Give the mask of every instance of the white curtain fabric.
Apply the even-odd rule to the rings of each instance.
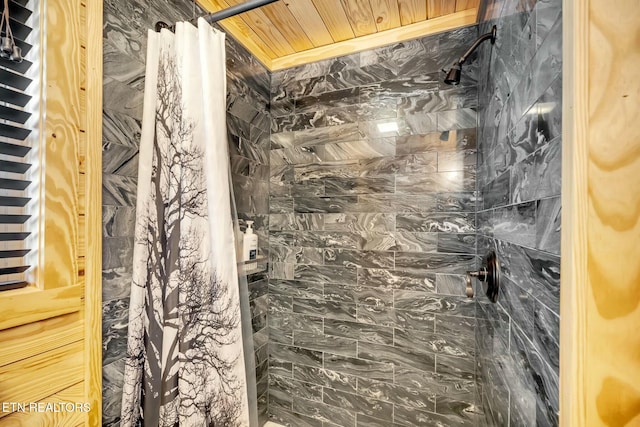
[[[242,337],[242,325],[231,206],[226,120],[225,36],[200,18],[197,28],[188,23],[178,23],[174,34],[167,30],[157,33],[149,30],[143,121],[139,160],[136,236],[134,255],[128,343],[124,380],[121,426],[249,426],[249,404]]]

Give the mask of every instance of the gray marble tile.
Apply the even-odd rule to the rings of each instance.
[[[421,349],[417,349],[415,346],[407,347],[403,347],[387,346],[379,344],[364,342],[360,342],[358,346],[358,358],[363,359],[391,364],[395,366],[404,366],[424,371],[435,371],[435,355]]]
[[[121,358],[114,362],[103,366],[102,375],[103,388],[102,393],[102,423],[106,426],[118,426],[120,422],[122,395],[122,391],[124,380],[124,359]]]
[[[332,265],[343,266],[347,268],[353,268],[357,267],[366,268],[394,268],[394,252],[368,251],[358,251],[339,249],[324,249],[324,261],[325,265]]]
[[[467,271],[471,271],[475,266],[475,256],[465,255],[440,254],[408,252],[397,252],[395,258],[395,266],[398,268],[406,268],[423,269],[430,272],[448,273],[459,274],[463,274]]]
[[[437,252],[438,238],[437,233],[428,233],[420,232],[416,233],[402,232],[397,232],[393,234],[395,238],[395,249],[397,250],[415,252]]]
[[[497,247],[497,251],[502,262],[504,273],[519,286],[555,312],[559,314],[559,288],[560,278],[559,257],[548,253],[499,241]]]
[[[102,126],[103,132],[103,141],[115,143],[134,149],[138,147],[140,138],[141,128],[141,124],[140,120],[127,115],[123,114],[111,109],[105,108],[103,111],[103,122]]]
[[[420,331],[411,330],[407,331],[399,329],[394,329],[394,346],[402,348],[408,348],[417,347],[424,351],[428,351],[433,353],[459,357],[467,357],[472,358],[475,354],[475,345],[474,341],[475,337],[470,334],[463,334],[449,335]]]
[[[103,361],[103,365],[107,365],[122,358],[126,355],[129,306],[129,301],[127,297],[123,299],[113,300],[103,303],[102,312],[103,321],[102,330]]]
[[[393,404],[385,401],[373,399],[369,396],[365,397],[354,394],[344,392],[337,390],[332,390],[324,389],[323,394],[323,402],[329,405],[346,409],[350,411],[361,413],[380,419],[391,421],[393,416]]]
[[[302,298],[323,298],[323,287],[321,283],[306,282],[272,279],[269,283],[269,293],[272,295],[280,294],[279,295]]]
[[[134,178],[108,174],[103,174],[102,204],[108,206],[128,206],[135,207],[136,203],[137,184],[137,180]]]
[[[533,341],[542,358],[555,372],[559,372],[559,348],[560,326],[560,320],[559,316],[539,303],[536,303],[534,318]]]
[[[276,375],[269,374],[269,392],[271,393],[274,391],[279,392],[285,395],[290,394],[290,395],[306,399],[318,401],[322,401],[322,387],[311,383],[296,380],[289,378],[276,376]]]
[[[393,418],[394,422],[403,425],[408,425],[412,426],[417,425],[454,426],[474,426],[473,421],[461,424],[455,420],[446,415],[438,414],[419,409],[396,405]]]
[[[231,170],[233,174],[256,178],[258,180],[264,181],[269,180],[269,170],[268,166],[240,156],[231,156]]]
[[[309,365],[313,366],[322,363],[322,352],[314,351],[292,346],[287,346],[278,344],[268,343],[269,356],[282,361],[297,364]]]
[[[401,97],[425,95],[434,91],[438,88],[439,84],[438,77],[438,73],[423,75],[412,77],[406,77],[393,80],[388,80],[377,84],[360,87],[360,102],[363,103],[383,99],[388,99]]]
[[[474,149],[476,146],[476,126],[466,129],[457,129],[431,133],[424,135],[411,135],[398,137],[396,141],[396,149],[398,155],[407,154],[412,154],[424,152],[435,151],[441,152],[446,151],[453,151],[467,149]]]
[[[289,197],[275,197],[271,196],[269,200],[269,214],[285,214],[293,211],[293,198]]]
[[[356,270],[352,268],[346,268],[338,266],[324,266],[302,265],[296,266],[294,276],[296,280],[327,283],[350,284],[355,283],[356,277]]]
[[[477,124],[477,115],[475,109],[468,108],[467,108],[453,110],[443,111],[437,113],[437,131],[447,131],[455,129],[465,129],[473,127]]]
[[[302,314],[320,316],[333,319],[355,321],[356,319],[356,308],[355,304],[351,304],[325,300],[313,299],[308,299],[294,298],[293,305],[293,312]]]
[[[310,417],[278,407],[273,408],[270,406],[268,411],[269,419],[277,423],[281,423],[283,425],[291,427],[322,427],[322,422],[321,420]]]
[[[387,420],[381,420],[359,413],[356,416],[356,427],[397,427],[402,425],[400,424],[393,423]]]
[[[351,205],[346,208],[349,212],[370,212],[395,213],[418,212],[474,212],[477,198],[472,191],[462,193],[440,193],[422,194],[402,195],[398,194],[382,195],[362,195],[358,196],[357,204]]]
[[[131,86],[108,77],[104,79],[103,86],[104,92],[103,105],[105,109],[112,110],[138,119],[142,119],[143,94],[142,90],[138,90]]]
[[[349,211],[349,207],[358,203],[358,196],[332,196],[330,197],[296,197],[294,200],[294,211],[300,213],[340,213]]]
[[[103,237],[118,237],[133,236],[136,219],[135,212],[135,208],[131,207],[109,206],[102,206],[102,218],[103,230],[102,228]]]
[[[438,273],[436,276],[436,281],[437,293],[442,294],[461,296],[465,296],[466,284],[465,275],[444,274]]]
[[[459,375],[454,374],[450,375],[437,372],[426,372],[404,367],[396,367],[394,371],[394,384],[414,390],[418,390],[431,396],[429,400],[434,404],[436,395],[442,396],[463,397],[473,396],[476,389],[476,384],[473,378],[473,362],[471,362],[470,371],[463,368],[461,372],[467,372],[467,374]],[[437,364],[441,356],[436,356],[436,370],[444,365]],[[419,407],[418,405],[406,405],[408,406]]]
[[[507,278],[504,278],[504,286],[501,286],[499,298],[499,302],[507,314],[512,318],[512,322],[515,322],[529,337],[533,337],[535,301],[532,295],[522,289],[517,285]]]
[[[293,376],[293,364],[290,362],[286,362],[278,360],[273,358],[269,358],[268,363],[268,371],[270,374],[277,375],[281,377],[285,377],[292,378]]]
[[[377,193],[384,193],[393,192],[395,188],[395,179],[392,177],[374,177],[352,178],[337,178],[329,177],[324,179],[326,195],[345,195]]]
[[[417,291],[405,290],[396,290],[394,293],[394,307],[398,309],[405,310],[424,311],[443,314],[473,317],[475,312],[475,305],[472,301],[464,297],[460,297],[426,293]]]
[[[376,232],[395,231],[395,215],[391,214],[376,213],[368,214],[338,213],[324,215],[324,230],[364,232],[371,231]]]
[[[475,215],[468,213],[423,213],[407,214],[404,213],[396,215],[396,228],[401,231],[420,232],[436,232],[459,233],[469,233],[475,231],[474,220],[475,222]]]
[[[103,173],[110,174],[133,177],[137,177],[138,171],[138,149],[108,142],[103,144]]]
[[[560,256],[561,217],[561,201],[560,197],[554,197],[537,201],[536,230],[536,242],[535,247],[542,250],[550,252]]]
[[[451,193],[456,192],[463,192],[474,191],[476,186],[475,175],[475,171],[467,169],[466,171],[441,172],[427,174],[409,175],[400,174],[396,175],[396,193],[401,194],[422,194],[432,192],[436,192],[440,193],[447,192]]]
[[[324,353],[324,365],[325,369],[358,377],[382,380],[393,380],[393,365],[390,363],[379,362],[360,358],[355,358]]]
[[[322,421],[332,421],[345,426],[355,425],[355,413],[341,408],[313,401],[296,398],[293,399],[293,410],[300,413]]]
[[[357,322],[388,327],[395,327],[407,329],[412,329],[429,331],[433,331],[435,315],[429,312],[413,310],[406,310],[391,308],[383,306],[363,305],[357,305]]]
[[[501,239],[525,246],[532,247],[536,246],[536,202],[529,202],[497,209],[493,213],[493,234],[495,238]]]
[[[324,286],[324,299],[333,301],[353,304],[370,305],[380,307],[392,305],[393,297],[393,291],[385,288],[365,287],[325,283]]]
[[[473,426],[477,425],[477,421],[482,415],[482,410],[472,402],[464,401],[449,397],[438,397],[436,400],[436,412],[446,417],[449,421],[450,425],[463,425]]]
[[[319,351],[327,351],[335,354],[354,357],[357,355],[357,341],[354,339],[339,337],[300,331],[294,331],[294,345],[301,347]]]
[[[125,237],[108,237],[103,239],[102,256],[102,270],[108,270],[119,267],[126,266],[132,263],[133,255],[134,238],[129,236]]]
[[[325,319],[324,326],[324,333],[331,336],[354,338],[361,341],[376,343],[389,345],[393,345],[393,329],[386,327],[377,326],[373,325],[354,322],[329,319]]]
[[[323,386],[331,389],[353,393],[356,393],[357,385],[357,378],[351,375],[317,367],[314,367],[297,364],[293,366],[293,377],[298,380]]]
[[[132,283],[132,265],[126,265],[108,269],[102,271],[102,298],[104,302],[116,299],[127,298],[129,297]]]
[[[393,156],[396,154],[395,137],[376,137],[378,138],[349,142],[343,142],[320,145],[313,147],[317,147],[317,160],[331,162],[332,161],[355,160],[368,159],[386,156]],[[316,160],[311,157],[309,161],[303,163],[309,163]]]
[[[319,107],[326,106],[336,107],[349,105],[359,103],[360,87],[352,88],[327,92],[318,95],[301,97],[295,100],[295,111],[301,113],[311,110],[315,110]]]
[[[509,204],[510,201],[523,201],[521,200],[516,200],[512,199],[513,194],[510,185],[511,171],[507,171],[491,182],[482,189],[482,196],[484,207],[484,209],[488,209]]]
[[[560,195],[561,157],[561,141],[558,139],[544,146],[522,162],[515,166],[511,179],[511,186],[513,193],[513,201],[518,202],[556,196]]]
[[[423,270],[397,269],[392,270],[375,268],[371,269],[360,268],[357,272],[357,284],[360,286],[390,288],[434,292],[436,288],[435,278],[434,274],[424,272]]]
[[[324,230],[325,214],[301,213],[287,213],[285,214],[269,215],[269,230]]]
[[[437,248],[437,252],[448,253],[468,253],[466,254],[475,253],[476,239],[474,234],[454,233],[438,233]]]

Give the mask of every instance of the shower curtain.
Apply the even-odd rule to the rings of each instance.
[[[187,23],[177,23],[175,34],[164,29],[159,34],[149,30],[143,123],[140,147],[137,210],[128,342],[125,369],[121,425],[126,426],[249,426],[249,405],[231,205],[226,122],[225,36],[200,18],[197,28]]]

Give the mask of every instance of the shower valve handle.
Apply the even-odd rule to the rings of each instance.
[[[477,278],[478,280],[482,282],[486,281],[487,277],[487,272],[485,267],[480,270],[476,271],[467,271],[466,276],[466,296],[473,299],[474,293],[472,282],[473,277]]]
[[[483,284],[484,291],[490,301],[494,303],[496,302],[498,297],[500,284],[500,269],[497,257],[493,250],[486,254],[483,260],[483,265],[478,271],[466,271],[466,296],[473,299],[474,293],[472,279],[474,277]]]

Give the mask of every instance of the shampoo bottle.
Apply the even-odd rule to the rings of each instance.
[[[257,262],[251,263],[246,263],[246,261],[255,260],[257,259],[257,254],[258,238],[254,231],[252,227],[254,221],[247,221],[247,228],[244,235],[243,240],[243,254],[245,265],[246,270],[253,270],[257,269]]]

